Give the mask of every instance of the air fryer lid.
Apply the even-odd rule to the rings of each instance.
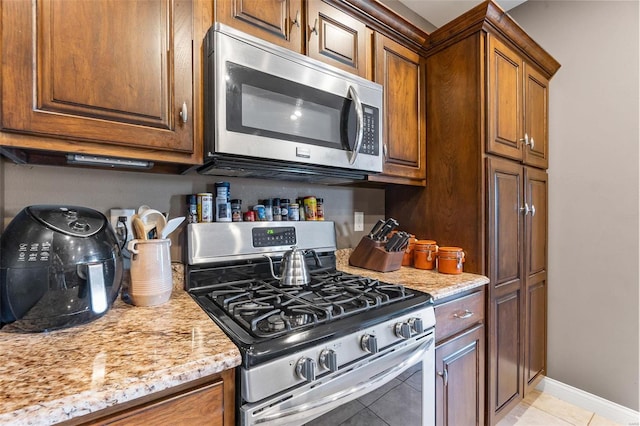
[[[98,212],[92,209],[77,206],[71,207],[58,206],[39,205],[35,206],[27,206],[25,211],[46,226],[60,232],[76,237],[88,237],[94,235],[106,226],[106,222],[104,216]]]

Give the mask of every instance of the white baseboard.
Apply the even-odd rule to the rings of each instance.
[[[571,386],[545,376],[538,384],[535,388],[557,398],[597,414],[603,417],[623,425],[640,425],[640,413],[631,409]]]

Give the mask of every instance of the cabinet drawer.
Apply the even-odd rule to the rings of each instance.
[[[465,329],[483,320],[484,318],[484,291],[480,291],[436,306],[435,305],[436,327],[436,341],[440,341]]]

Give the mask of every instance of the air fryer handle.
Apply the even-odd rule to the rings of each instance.
[[[99,314],[104,313],[108,307],[105,282],[104,279],[104,268],[102,263],[87,264],[87,280],[89,289],[91,304],[91,308],[94,313]]]

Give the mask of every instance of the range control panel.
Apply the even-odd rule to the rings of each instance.
[[[261,228],[252,228],[252,236],[253,246],[257,248],[262,247],[283,246],[287,245],[289,246],[296,245],[296,232],[294,227],[261,227]]]

